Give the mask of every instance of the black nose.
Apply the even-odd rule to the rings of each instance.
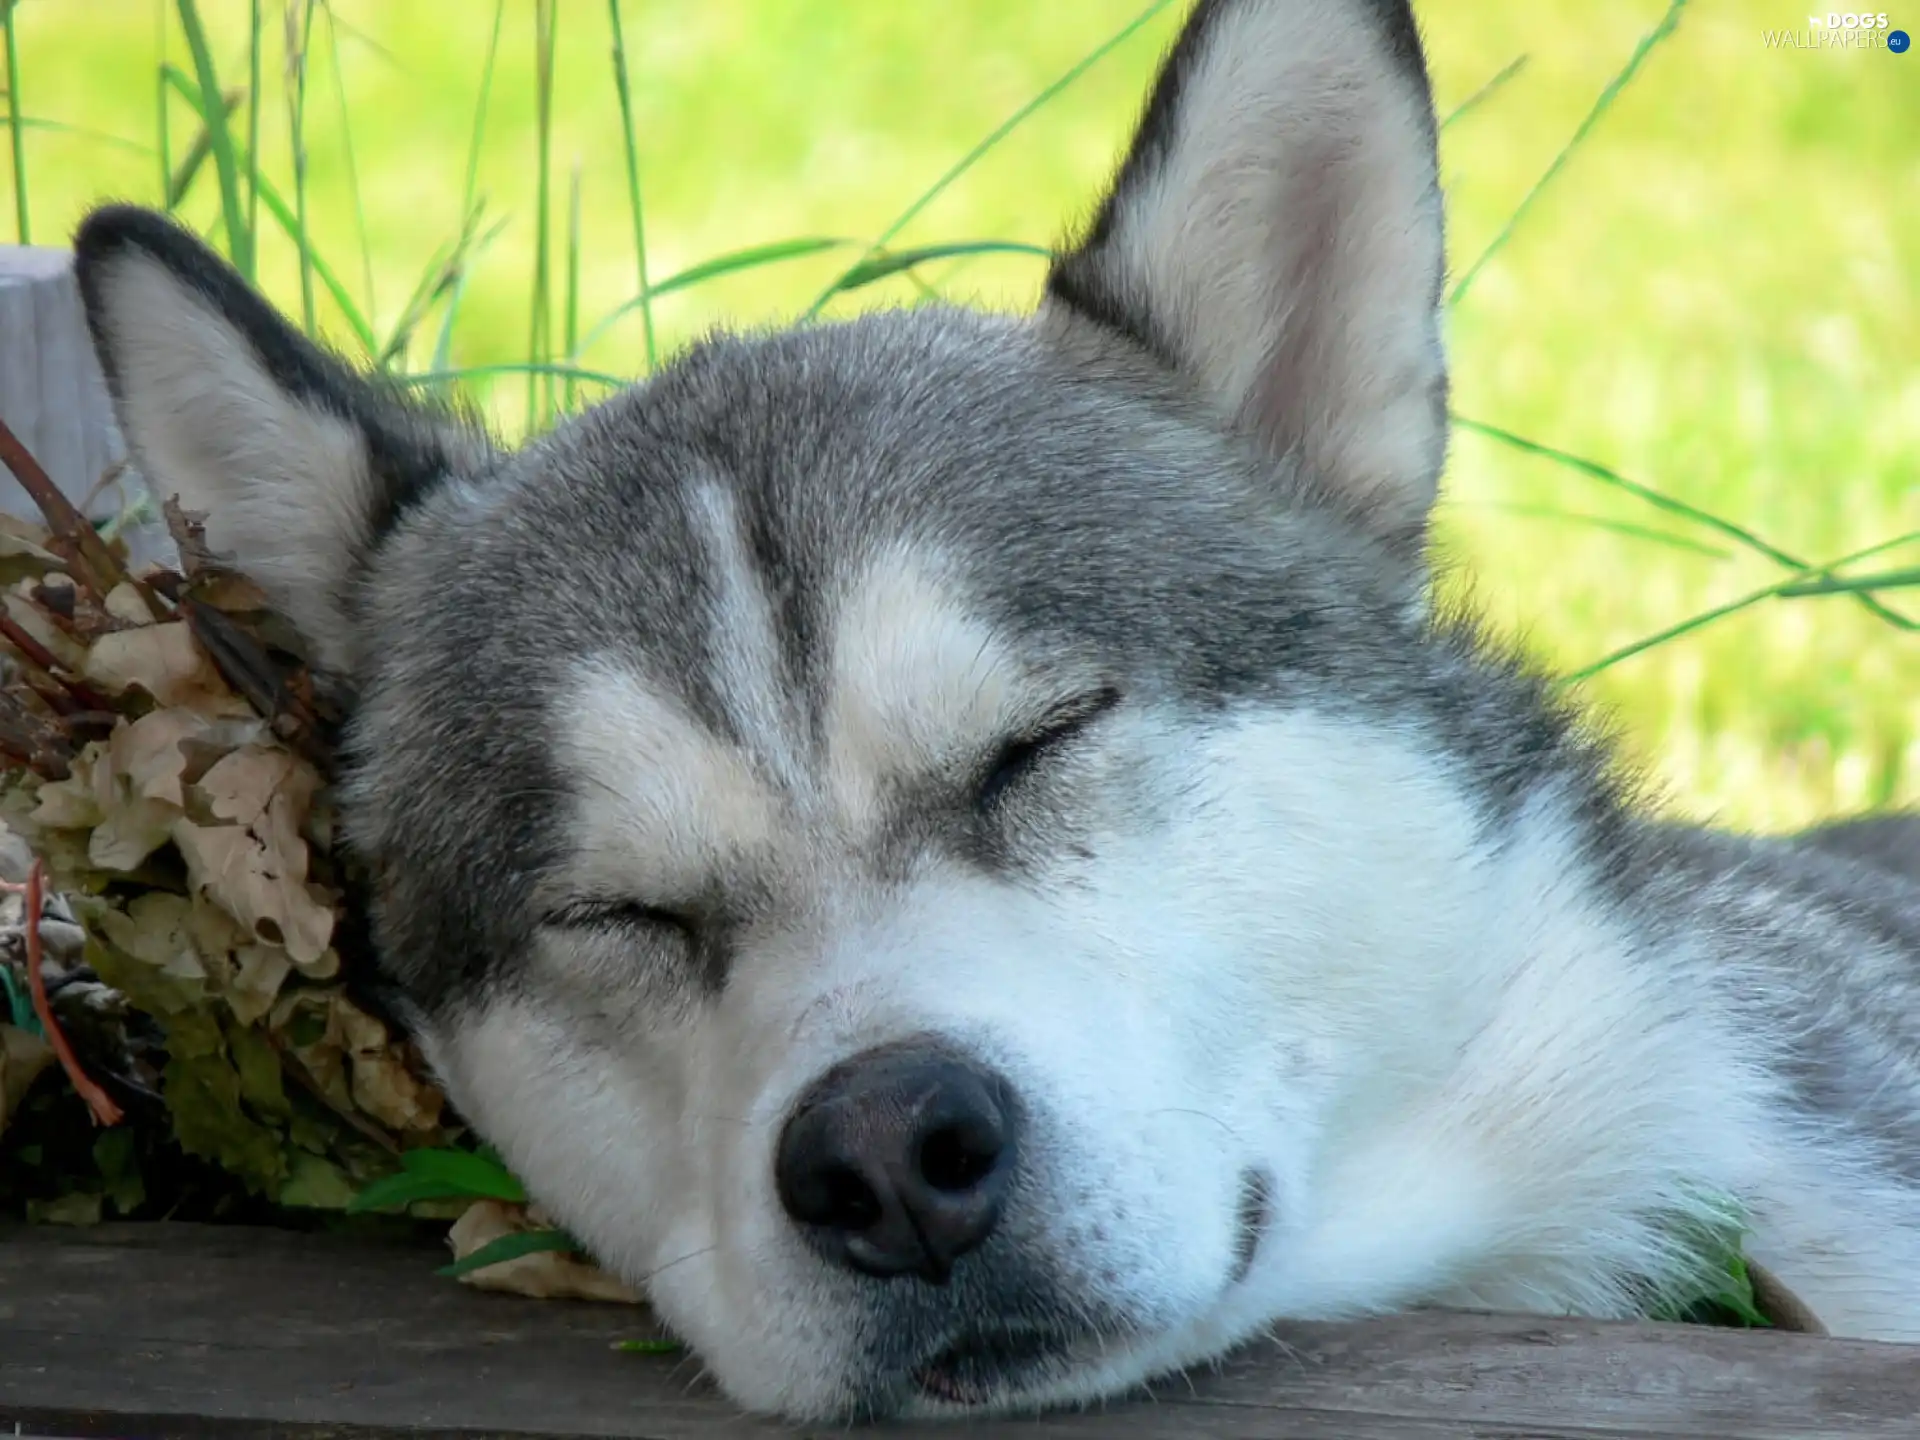
[[[1015,1163],[1016,1113],[1004,1079],[934,1042],[914,1040],[881,1047],[857,1055],[827,1072],[803,1095],[781,1134],[775,1164],[777,1189],[785,1210],[832,1260],[878,1278],[914,1274],[944,1284],[956,1259],[985,1241],[999,1218]]]

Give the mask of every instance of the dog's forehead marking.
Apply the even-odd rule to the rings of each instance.
[[[876,557],[847,590],[834,618],[823,725],[828,782],[836,808],[857,829],[872,821],[886,780],[935,770],[970,749],[990,746],[1022,708],[1023,676],[1001,640],[964,602],[930,555],[895,546]]]
[[[762,566],[755,564],[735,494],[728,486],[709,480],[689,487],[687,505],[690,527],[707,560],[705,574],[712,596],[709,652],[711,677],[722,704],[757,757],[783,785],[796,792],[804,789],[803,770],[795,740],[803,725],[791,676],[784,673],[778,623]]]
[[[1010,652],[926,556],[892,548],[859,571],[834,608],[813,761],[800,744],[800,697],[781,668],[777,622],[764,585],[746,558],[731,503],[715,490],[691,503],[708,525],[716,603],[711,674],[735,727],[734,735],[719,734],[674,695],[672,678],[608,654],[580,663],[554,710],[559,758],[574,791],[573,845],[563,887],[636,895],[656,903],[693,897],[743,857],[785,855],[804,840],[795,827],[826,832],[852,847],[887,832],[889,783],[935,773],[988,749],[1037,707]]]
[[[705,886],[716,864],[729,856],[767,844],[776,832],[778,799],[744,752],[701,724],[659,684],[623,662],[602,658],[582,663],[556,714],[560,758],[576,786],[575,847],[567,883],[573,888],[597,886],[659,904],[687,898]]]

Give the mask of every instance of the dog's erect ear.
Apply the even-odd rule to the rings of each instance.
[[[315,664],[337,674],[351,671],[356,655],[352,595],[373,547],[405,507],[441,477],[483,465],[490,448],[477,432],[409,405],[309,342],[196,237],[152,210],[111,205],[92,212],[75,237],[78,280],[90,327],[132,458],[161,500],[177,496],[185,509],[207,513],[207,543],[256,581],[307,640]]]
[[[1184,376],[1229,424],[1298,462],[1301,475],[1391,544],[1418,547],[1445,454],[1446,380],[1439,316],[1444,259],[1433,108],[1418,33],[1406,0],[1201,0],[1162,70],[1137,137],[1086,240],[1054,265],[1043,314],[1064,308],[1125,334]]]

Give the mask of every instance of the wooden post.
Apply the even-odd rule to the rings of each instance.
[[[66,495],[93,520],[110,519],[147,494],[138,472],[124,466],[125,448],[114,421],[104,381],[87,332],[69,250],[42,247],[0,246],[0,415]],[[169,548],[164,525],[156,514],[124,530],[136,564],[163,557]],[[0,467],[0,511],[39,520],[39,511],[12,475]],[[102,480],[118,470],[118,480],[102,486]]]

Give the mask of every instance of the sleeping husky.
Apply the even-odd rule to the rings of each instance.
[[[1086,234],[1055,261],[1037,314],[1013,319],[934,307],[698,344],[661,373],[515,450],[401,399],[308,343],[197,241],[150,211],[101,208],[77,236],[84,302],[133,455],[156,490],[210,514],[209,536],[272,594],[352,707],[342,795],[387,979],[457,1107],[606,1266],[638,1285],[739,1405],[802,1419],[964,1414],[1090,1401],[1217,1356],[1280,1320],[1449,1304],[1600,1316],[1640,1314],[1706,1284],[1732,1231],[1838,1334],[1920,1340],[1920,820],[1894,817],[1770,841],[1684,828],[1638,814],[1606,747],[1544,680],[1430,602],[1426,533],[1448,437],[1435,127],[1419,34],[1401,0],[1202,0],[1164,65],[1134,143]]]

